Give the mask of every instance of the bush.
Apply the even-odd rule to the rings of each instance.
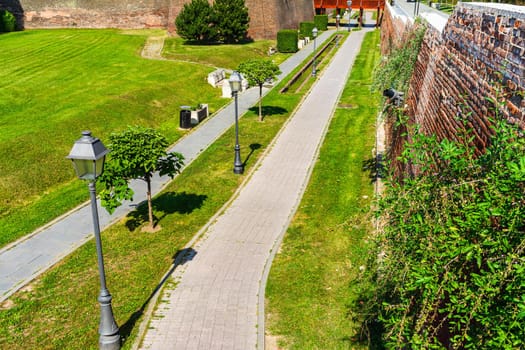
[[[277,51],[284,53],[293,53],[298,51],[298,35],[297,31],[293,30],[280,30],[277,34]]]
[[[308,21],[306,22],[301,22],[299,25],[299,32],[301,37],[308,37],[312,38],[312,31],[315,26],[314,22]]]
[[[382,322],[387,348],[434,349],[525,349],[525,235],[525,198],[525,139],[518,128],[501,119],[495,122],[490,143],[484,154],[477,156],[471,143],[474,130],[463,131],[458,142],[446,140],[438,141],[435,136],[424,136],[416,129],[412,131],[412,143],[406,145],[402,158],[418,167],[418,174],[390,183],[381,203],[384,231],[378,238],[380,256],[377,305],[380,311],[378,317]]]
[[[16,19],[13,14],[6,10],[0,10],[0,32],[11,32],[15,30],[16,24]]]
[[[177,32],[181,37],[187,40],[209,42],[218,41],[230,43],[237,42],[246,38],[249,21],[248,11],[244,0],[216,0],[212,7],[207,0],[193,0],[189,3],[186,3],[177,17],[175,21]]]
[[[246,38],[249,24],[249,20],[248,9],[245,5],[245,0],[216,0],[213,5],[214,21],[218,36],[218,40],[222,42],[231,43],[238,42]]]
[[[326,15],[315,15],[314,18],[314,24],[318,29],[322,31],[327,30],[328,24],[328,16]]]
[[[194,41],[207,41],[207,42],[216,40],[217,36],[217,32],[216,28],[213,24],[213,10],[207,0],[193,0],[189,3],[186,3],[176,19],[175,23],[178,35],[187,40]]]

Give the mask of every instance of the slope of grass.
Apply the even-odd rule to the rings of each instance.
[[[85,30],[62,29],[58,30],[33,30],[0,35],[2,64],[0,68],[0,160],[0,247],[32,231],[87,199],[88,193],[75,177],[70,162],[65,157],[82,130],[90,130],[103,141],[112,132],[121,130],[128,125],[140,125],[157,128],[173,143],[184,134],[179,128],[179,106],[207,103],[212,113],[230,100],[220,98],[221,92],[207,84],[206,75],[213,70],[204,56],[201,64],[174,61],[146,60],[139,56],[149,31]],[[239,49],[231,46],[213,46],[213,54],[210,59],[221,59],[228,67],[237,65]],[[258,57],[262,52],[257,48],[260,44],[256,42],[242,46],[246,57]]]
[[[267,313],[267,330],[279,339],[279,344],[287,349],[348,349],[367,348],[354,337],[358,331],[360,316],[350,306],[365,287],[354,284],[368,253],[367,238],[371,231],[371,217],[369,213],[373,194],[373,185],[368,171],[364,170],[364,165],[370,163],[375,142],[375,122],[378,111],[379,97],[370,93],[371,73],[379,57],[379,32],[375,31],[367,34],[330,126],[309,184],[299,208],[284,238],[283,244],[272,265],[266,292],[268,302]]]

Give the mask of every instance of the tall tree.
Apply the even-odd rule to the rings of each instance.
[[[176,19],[175,23],[178,35],[187,40],[194,41],[215,41],[217,35],[216,28],[213,24],[214,12],[207,0],[193,0],[189,3],[186,3]]]
[[[103,187],[100,193],[102,206],[110,213],[122,204],[122,200],[132,200],[134,192],[129,186],[129,181],[133,179],[141,179],[147,183],[147,193],[149,230],[153,230],[154,226],[151,193],[151,180],[154,173],[159,172],[160,176],[167,175],[173,178],[180,170],[183,164],[183,156],[177,152],[168,153],[166,150],[169,145],[167,139],[154,129],[136,126],[129,127],[123,132],[111,134],[109,138],[111,151],[109,159],[106,163],[104,172],[98,181]]]
[[[237,70],[247,79],[250,85],[255,85],[259,86],[259,121],[263,121],[262,110],[262,91],[263,85],[267,80],[275,79],[277,75],[281,73],[279,67],[272,61],[268,59],[251,59],[244,62],[240,63]]]
[[[245,0],[215,0],[213,7],[214,18],[214,22],[217,29],[217,35],[219,40],[226,43],[233,43],[238,42],[246,38],[250,19],[248,13],[248,9],[245,5]]]

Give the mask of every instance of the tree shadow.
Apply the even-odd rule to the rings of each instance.
[[[249,144],[250,152],[247,156],[243,163],[243,167],[245,167],[248,162],[248,161],[254,152],[262,147],[261,144],[257,143]]]
[[[193,259],[197,253],[192,247],[182,249],[176,252],[173,257],[173,263],[169,271],[167,272],[159,283],[145,301],[140,308],[133,313],[125,323],[120,326],[120,335],[123,343],[125,343],[128,338],[135,327],[137,322],[144,314],[144,312],[149,303],[156,294],[164,284],[171,276],[177,267],[185,264]]]
[[[288,111],[287,109],[277,106],[262,106],[261,108],[261,112],[263,117],[268,116],[277,115],[281,115],[287,113]],[[256,105],[249,108],[249,110],[257,115],[258,115],[259,110],[258,105]]]
[[[207,195],[202,195],[183,192],[166,192],[157,197],[154,198],[152,204],[154,212],[162,212],[160,216],[154,216],[154,223],[157,223],[168,215],[173,213],[188,214],[201,207],[206,199]],[[148,213],[147,202],[145,201],[138,205],[137,209],[131,212],[127,215],[126,226],[130,231],[133,231],[148,221]]]
[[[386,174],[386,168],[382,152],[375,157],[364,161],[363,160],[362,169],[364,171],[369,172],[369,177],[372,183],[376,182],[380,179],[384,178]]]

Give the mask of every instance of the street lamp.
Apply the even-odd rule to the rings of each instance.
[[[336,16],[336,26],[338,32],[339,30],[340,19],[341,17],[339,13],[338,13]]]
[[[350,33],[350,27],[351,15],[351,11],[352,1],[350,0],[347,1],[348,15],[348,30]]]
[[[97,253],[100,279],[100,293],[98,299],[100,305],[99,342],[99,348],[106,350],[115,350],[120,349],[120,340],[119,329],[114,319],[111,304],[112,299],[111,295],[106,287],[106,282],[103,257],[96,198],[96,190],[95,185],[97,177],[102,174],[104,167],[105,155],[109,152],[98,138],[91,137],[91,131],[82,131],[82,137],[75,142],[67,158],[71,159],[77,175],[81,180],[87,180],[90,194]]]
[[[240,75],[237,71],[233,71],[229,79],[229,83],[231,88],[232,94],[235,100],[235,136],[236,140],[234,149],[235,151],[234,164],[234,168],[233,170],[235,174],[242,174],[244,170],[244,166],[241,161],[239,141],[238,132],[238,93],[241,89],[241,84],[242,80]]]
[[[316,39],[318,32],[318,30],[315,26],[312,31],[312,35],[314,39],[314,43],[313,52],[314,52],[313,63],[312,76],[316,77]]]

